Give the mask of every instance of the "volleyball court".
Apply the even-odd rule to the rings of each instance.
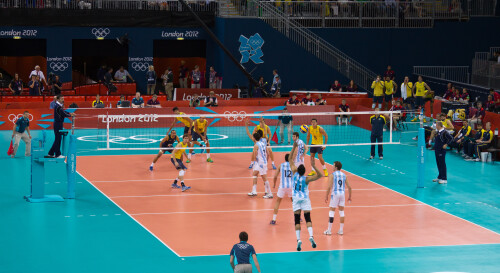
[[[188,165],[184,181],[192,189],[183,192],[170,186],[179,173],[170,162],[170,153],[165,153],[151,172],[148,168],[155,155],[126,155],[127,150],[158,150],[159,142],[146,143],[145,139],[161,139],[177,116],[173,115],[155,116],[160,122],[154,126],[148,126],[135,122],[131,124],[124,122],[111,122],[135,117],[116,117],[109,115],[99,117],[99,149],[124,150],[123,155],[103,156],[82,156],[78,158],[78,172],[94,186],[179,256],[226,255],[228,248],[234,241],[235,235],[244,230],[251,234],[253,244],[258,246],[258,253],[285,252],[295,252],[296,242],[291,201],[286,198],[282,200],[276,225],[269,225],[276,199],[263,199],[264,189],[262,179],[258,180],[258,196],[250,197],[246,194],[251,191],[252,175],[249,167],[253,142],[247,137],[245,125],[247,120],[256,125],[262,116],[274,133],[282,109],[277,109],[268,113],[247,114],[243,117],[223,115],[215,113],[199,113],[184,115],[196,119],[204,115],[209,121],[208,132],[214,163],[208,163],[202,153],[209,147],[195,147],[195,154]],[[353,190],[353,201],[346,205],[345,214],[346,219],[343,236],[335,234],[339,226],[337,212],[331,236],[322,235],[328,224],[328,205],[325,201],[328,178],[322,178],[310,184],[311,213],[317,250],[330,250],[455,245],[500,243],[500,235],[496,233],[427,205],[356,175],[361,170],[344,160],[344,171]],[[389,112],[376,113],[372,112],[353,113],[349,125],[338,125],[338,113],[321,112],[317,113],[292,113],[295,132],[303,124],[309,124],[314,117],[330,136],[324,155],[328,171],[333,172],[332,162],[337,160],[332,152],[335,146],[366,145],[370,134],[367,121],[373,114],[385,114],[389,120],[395,113]],[[273,143],[274,157],[277,166],[284,161],[284,155],[291,150],[291,146]],[[400,137],[391,127],[390,122],[384,136],[384,143],[397,145]],[[307,243],[306,225],[302,222],[303,251],[314,250]],[[272,187],[275,171],[268,163],[268,178]],[[307,155],[305,159],[307,173],[311,170],[310,159]],[[182,135],[183,126],[175,123],[174,128]],[[306,134],[301,134],[301,139],[306,140]],[[280,184],[278,179],[274,194]]]

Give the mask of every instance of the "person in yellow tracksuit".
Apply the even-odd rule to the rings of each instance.
[[[415,104],[416,108],[424,108],[425,104],[424,100],[424,96],[428,93],[432,92],[431,88],[424,82],[422,76],[419,76],[417,82],[413,85],[412,90],[413,95],[415,98]]]
[[[393,98],[397,90],[397,84],[388,76],[386,77],[385,78],[384,84],[385,94],[385,110],[387,111],[389,107],[389,104],[392,103]]]
[[[373,98],[372,109],[375,109],[376,105],[377,104],[378,104],[378,108],[381,108],[382,106],[383,99],[384,93],[384,88],[385,86],[384,81],[381,80],[381,76],[379,74],[374,82],[373,80],[371,87],[373,90]]]

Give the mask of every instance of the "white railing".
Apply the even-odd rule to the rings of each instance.
[[[472,84],[478,85],[490,88],[500,89],[500,63],[498,63],[498,60],[491,59],[492,55],[488,52],[476,52],[473,60],[472,73]],[[494,50],[499,48],[490,48],[490,51],[497,52]]]
[[[413,74],[418,75],[425,77],[438,79],[464,83],[470,83],[470,74],[468,66],[413,66]]]

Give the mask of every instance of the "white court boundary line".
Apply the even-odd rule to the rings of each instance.
[[[129,214],[132,215],[136,216],[135,215],[139,216],[144,215],[160,215],[183,214],[189,214],[212,213],[222,213],[245,212],[253,212],[270,211],[274,211],[274,207],[269,209],[244,210],[239,210],[217,211],[203,211],[181,212],[167,212],[145,213],[139,213]],[[426,204],[395,204],[393,205],[384,205],[362,206],[346,206],[346,208],[368,208],[389,207],[395,207],[418,206],[423,206]],[[312,207],[312,209],[329,209],[329,207]],[[288,208],[284,209],[279,209],[285,211],[290,211],[294,208]]]
[[[148,232],[161,243],[164,245],[178,257],[182,257],[177,253],[164,242],[159,238],[152,232],[142,224],[133,217],[125,210],[115,202],[108,196],[105,194],[98,188],[90,182],[87,178],[77,171],[76,172],[91,185],[104,196],[121,210],[138,224]]]

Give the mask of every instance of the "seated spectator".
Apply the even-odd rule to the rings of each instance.
[[[461,95],[459,89],[453,86],[452,88],[453,92],[453,94],[450,98],[450,101],[458,101],[460,99]]]
[[[200,104],[200,100],[198,94],[194,94],[192,98],[190,99],[189,104],[190,107],[198,107]]]
[[[488,98],[485,104],[485,109],[486,111],[495,112],[495,105],[496,105],[492,95],[488,95]]]
[[[111,93],[116,91],[117,89],[117,87],[111,83],[115,82],[117,81],[114,81],[112,76],[113,68],[109,67],[107,72],[104,76],[104,85],[107,89],[108,88],[107,94],[109,95]]]
[[[151,99],[148,100],[147,105],[148,107],[161,108],[161,105],[158,99],[157,100],[157,96],[158,95],[154,94]]]
[[[286,105],[287,106],[293,106],[300,105],[300,103],[298,99],[297,98],[296,94],[292,94],[292,97],[287,100]]]
[[[32,96],[36,96],[40,95],[40,84],[36,79],[36,75],[32,75],[31,78],[31,79],[28,84],[29,90],[29,95]]]
[[[130,102],[125,100],[125,96],[121,94],[120,99],[117,103],[117,108],[129,108],[130,106]]]
[[[468,93],[466,88],[463,88],[462,93],[460,96],[460,100],[459,101],[464,103],[468,103],[470,99],[470,97]]]
[[[452,84],[453,83],[449,83],[448,82],[447,87],[445,94],[443,95],[443,99],[448,100],[454,96],[454,88]]]
[[[23,85],[22,81],[20,79],[18,74],[16,72],[14,76],[8,87],[9,89],[12,93],[12,95],[16,95],[17,96],[21,94],[22,93]]]
[[[395,78],[395,73],[392,69],[391,65],[389,65],[388,64],[387,69],[384,73],[384,75],[383,73],[384,78],[389,77],[391,81],[392,80],[396,79]]]
[[[55,96],[54,95],[53,100],[50,104],[49,109],[55,109],[57,105],[57,96]]]
[[[52,93],[53,95],[57,95],[61,94],[62,88],[62,84],[58,75],[56,75],[54,80],[53,82],[52,89]]]
[[[210,91],[208,96],[205,98],[204,105],[206,107],[217,107],[218,105],[218,100],[216,96],[214,91]]]
[[[272,97],[276,98],[280,98],[281,96],[281,92],[280,94],[281,88],[281,81],[278,75],[275,75],[273,83],[271,87],[271,88],[270,92]]]
[[[131,82],[134,82],[134,80],[131,76],[127,70],[126,71],[122,65],[116,72],[114,76],[115,81],[118,82],[125,83],[127,82],[127,78],[131,80]]]
[[[356,84],[355,84],[353,80],[352,79],[346,87],[345,86],[345,91],[348,92],[358,92],[358,88]]]
[[[404,109],[400,100],[392,100],[392,106],[390,110],[391,111],[401,111],[401,113],[393,113],[393,130],[397,130],[398,127],[397,126],[401,121],[405,121],[406,117],[406,113]]]
[[[346,124],[350,124],[352,117],[351,115],[341,115],[337,117],[337,121],[338,125],[340,125],[345,121]],[[348,104],[346,103],[346,99],[342,99],[341,103],[339,106],[339,111],[343,113],[347,113],[350,112],[350,108]]]
[[[465,160],[470,161],[480,161],[482,151],[489,148],[493,139],[494,135],[494,134],[491,129],[491,124],[492,123],[488,122],[485,125],[485,129],[481,130],[481,135],[480,139],[476,140],[475,143],[471,143],[468,145],[472,145],[472,149],[469,149],[469,154],[472,150],[473,155],[465,158]]]
[[[482,123],[478,123],[477,125],[477,129],[474,135],[472,137],[471,135],[464,137],[463,149],[463,153],[462,157],[464,157],[464,159],[471,158],[473,157],[473,144],[475,144],[477,140],[481,140]]]
[[[315,104],[315,103],[311,97],[311,95],[308,91],[308,93],[306,93],[306,97],[302,99],[301,104],[301,105],[306,106],[304,105],[310,106],[314,106]]]
[[[104,108],[104,104],[102,100],[100,100],[100,95],[98,94],[97,93],[96,98],[92,103],[92,108]]]
[[[458,131],[453,140],[450,144],[450,148],[455,148],[457,149],[457,153],[460,153],[463,147],[464,147],[465,139],[470,137],[471,130],[472,130],[467,121],[468,120],[465,120],[461,129]]]
[[[342,87],[337,79],[336,81],[335,79],[334,84],[331,85],[330,92],[342,92]]]
[[[492,95],[493,99],[493,100],[495,103],[495,111],[493,112],[499,113],[500,111],[500,93],[494,90],[495,89],[490,89],[490,95]]]
[[[322,94],[320,94],[322,93],[318,94],[318,99],[316,101],[316,105],[327,105],[327,101],[326,100],[322,98]]]
[[[480,102],[477,102],[477,106],[475,110],[476,110],[475,112],[472,116],[468,121],[471,127],[474,129],[476,124],[481,122],[481,124],[485,116],[485,110],[482,106],[482,102],[478,101]]]
[[[142,97],[141,96],[140,92],[136,92],[136,96],[132,99],[132,105],[131,103],[132,108],[144,108],[144,101]]]
[[[258,84],[254,89],[254,91],[252,95],[253,98],[260,98],[266,96],[267,96],[266,88],[267,82],[264,82],[264,78],[261,76],[259,79]]]

